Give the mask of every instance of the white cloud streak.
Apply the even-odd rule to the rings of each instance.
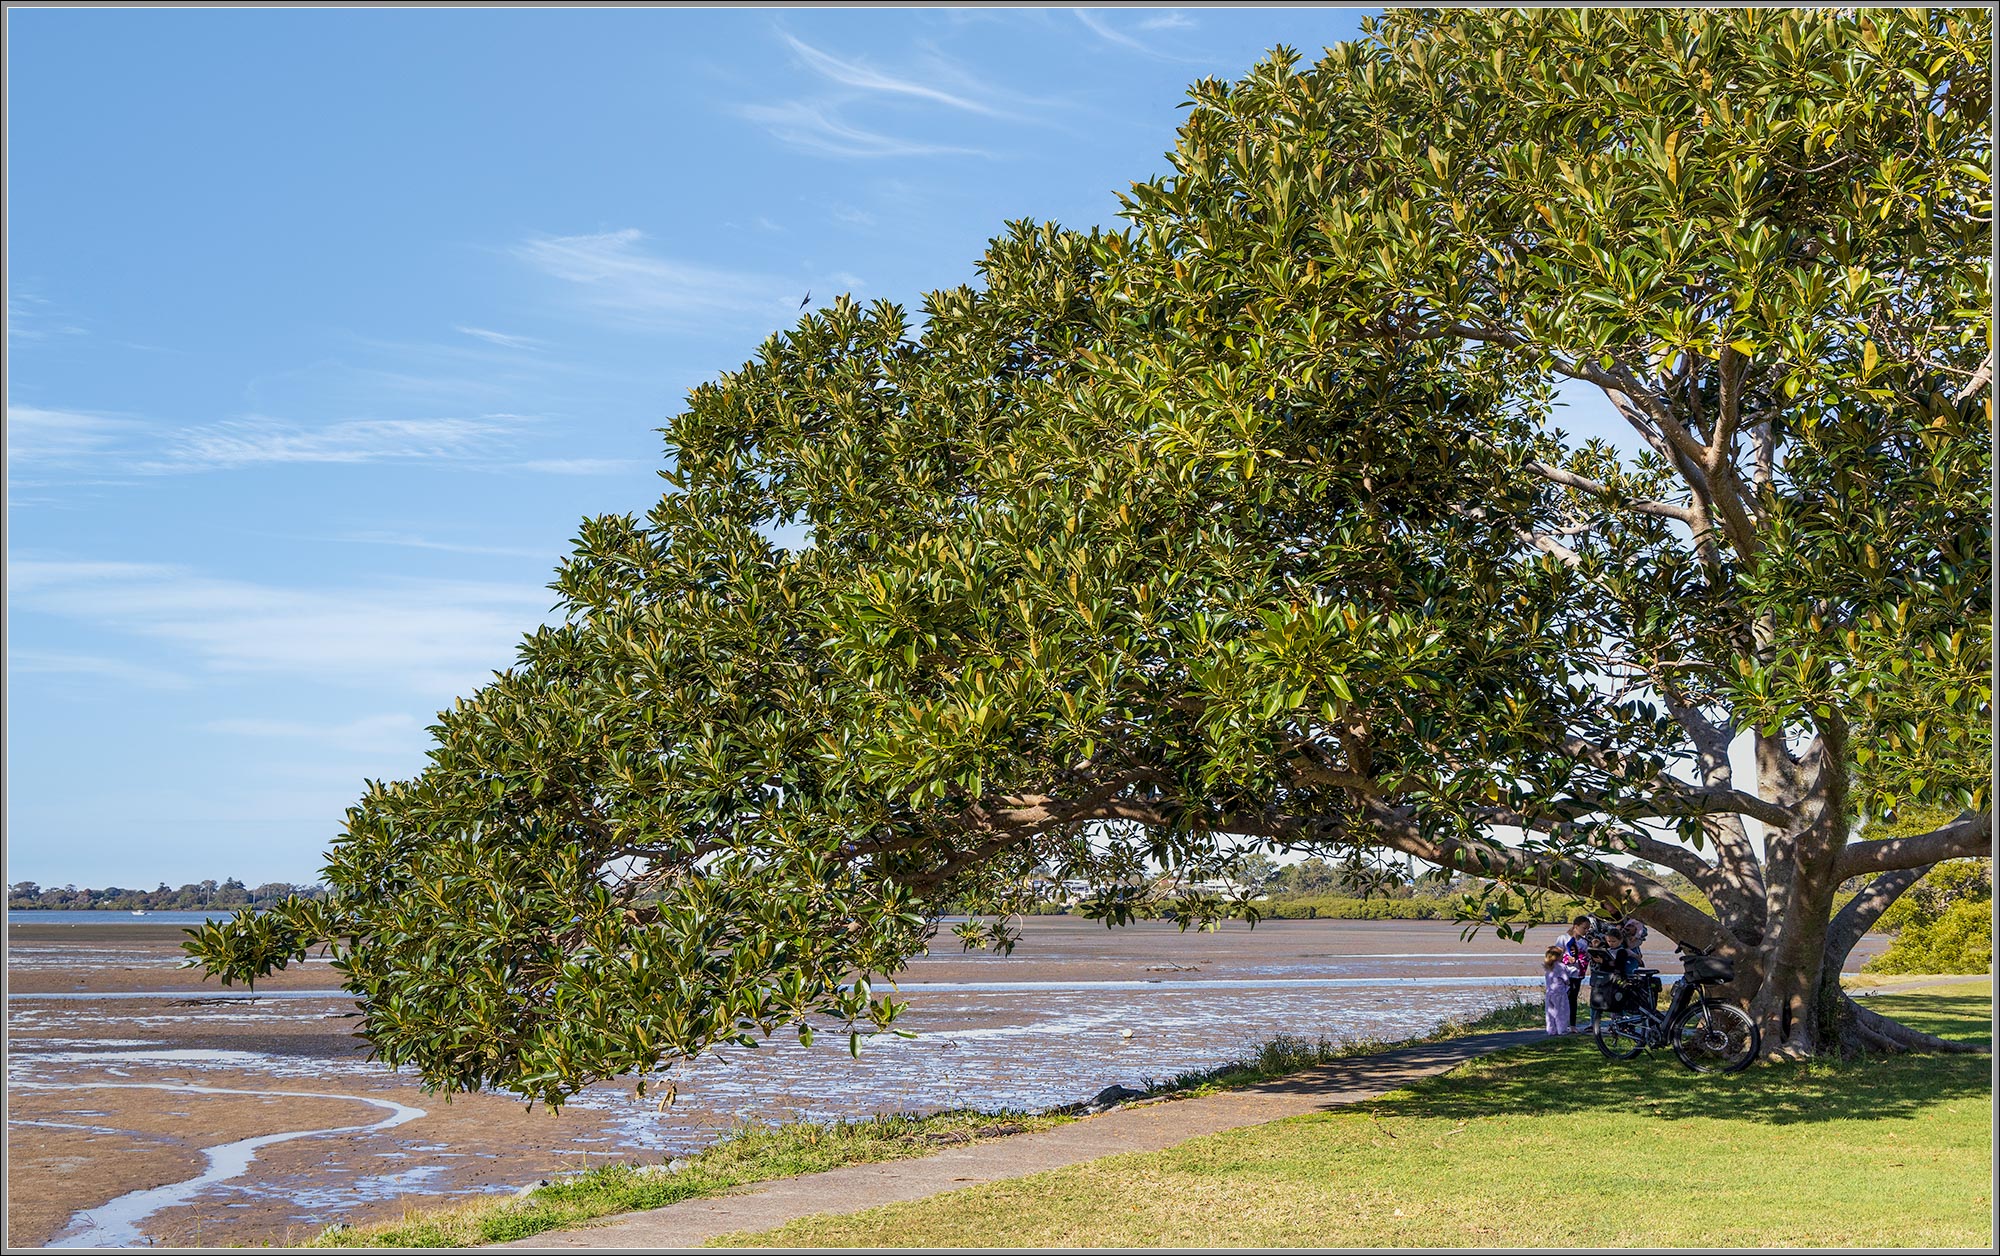
[[[190,672],[215,676],[276,675],[361,690],[391,690],[409,700],[438,706],[485,683],[492,671],[512,666],[521,634],[549,621],[553,595],[542,588],[475,582],[399,582],[349,588],[296,589],[212,576],[188,568],[157,564],[22,559],[10,563],[7,575],[12,613],[55,616],[100,632],[123,634],[166,646]]]
[[[622,474],[639,469],[645,465],[638,460],[609,458],[562,458],[527,461],[516,465],[518,469],[536,473],[575,476],[588,476]]]
[[[1180,56],[1160,50],[1117,29],[1095,15],[1091,10],[1073,8],[1072,12],[1085,27],[1109,43],[1137,52],[1153,59],[1184,64],[1201,64],[1203,59]]]
[[[6,661],[8,676],[41,675],[83,677],[108,682],[118,686],[160,690],[186,690],[193,684],[185,675],[130,660],[102,656],[30,649],[9,649]]]
[[[786,34],[782,38],[809,67],[835,83],[865,91],[916,98],[964,111],[999,118],[1010,118],[1016,116],[987,102],[944,90],[933,85],[896,77],[855,62],[844,61]]]
[[[825,103],[805,101],[792,101],[774,105],[739,105],[738,114],[765,127],[777,139],[801,149],[825,155],[858,158],[883,158],[955,155],[991,158],[994,154],[984,149],[911,140],[862,129],[840,120]]]
[[[532,337],[504,333],[482,328],[464,326],[460,325],[453,329],[464,335],[472,337],[506,348],[541,348],[546,342]]]
[[[201,726],[206,731],[258,739],[298,740],[316,743],[347,751],[375,754],[420,752],[428,738],[428,722],[410,714],[392,713],[363,717],[335,724],[318,724],[293,720],[250,717],[213,720]]]
[[[418,460],[465,461],[490,458],[506,447],[521,422],[519,416],[493,415],[479,417],[394,420],[350,420],[313,428],[281,420],[254,417],[180,429],[173,434],[166,449],[158,456],[138,462],[133,469],[150,475],[238,469],[258,465],[320,463],[344,464]]]
[[[341,542],[392,546],[445,552],[539,559],[547,559],[552,563],[561,555],[551,552],[521,547],[487,546],[440,541],[405,533],[373,532],[346,533],[333,539]]]
[[[796,284],[769,276],[710,268],[659,256],[643,248],[644,233],[630,228],[597,234],[534,238],[513,247],[512,254],[540,271],[567,284],[585,307],[618,321],[637,326],[682,325],[706,319],[763,315],[785,309],[785,296]]]
[[[144,430],[144,423],[83,412],[10,405],[7,409],[6,453],[10,464],[34,463],[53,464],[70,463],[104,453],[131,435]]]
[[[11,288],[7,294],[6,309],[7,338],[10,346],[46,340],[53,336],[80,336],[86,334],[82,327],[58,321],[51,303],[36,294]]]

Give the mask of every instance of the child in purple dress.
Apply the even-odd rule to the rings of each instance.
[[[1563,961],[1565,956],[1559,947],[1549,946],[1545,953],[1545,1029],[1551,1035],[1568,1034],[1572,1027],[1570,1003],[1571,983]]]

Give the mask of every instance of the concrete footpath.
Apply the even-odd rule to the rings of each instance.
[[[546,1233],[502,1246],[538,1249],[577,1248],[657,1249],[694,1247],[719,1234],[769,1229],[806,1215],[851,1213],[993,1181],[1010,1179],[1115,1154],[1161,1150],[1195,1137],[1329,1109],[1382,1094],[1493,1051],[1551,1040],[1538,1029],[1477,1035],[1344,1060],[1249,1087],[1197,1098],[1142,1101],[1050,1130],[983,1141],[906,1160],[859,1165],[743,1187],[729,1194],[686,1201],[657,1210],[617,1215],[587,1229]]]

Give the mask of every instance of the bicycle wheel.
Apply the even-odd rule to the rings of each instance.
[[[1628,1016],[1601,1019],[1594,1036],[1597,1047],[1606,1057],[1617,1060],[1632,1060],[1645,1048],[1645,1026],[1639,1018]]]
[[[1722,1073],[1741,1071],[1755,1059],[1759,1044],[1759,1033],[1753,1020],[1744,1010],[1731,1004],[1698,1004],[1685,1010],[1669,1030],[1674,1053],[1684,1066],[1699,1073]]]

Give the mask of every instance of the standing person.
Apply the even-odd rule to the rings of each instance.
[[[1574,987],[1567,974],[1560,946],[1552,945],[1546,948],[1544,960],[1545,976],[1545,1029],[1549,1035],[1565,1035],[1573,1031],[1573,1013]]]
[[[1587,937],[1591,923],[1589,915],[1580,915],[1574,919],[1566,934],[1556,945],[1563,957],[1561,965],[1567,981],[1567,1011],[1571,1032],[1585,1032],[1577,1023],[1579,994],[1589,970],[1589,947]]]

